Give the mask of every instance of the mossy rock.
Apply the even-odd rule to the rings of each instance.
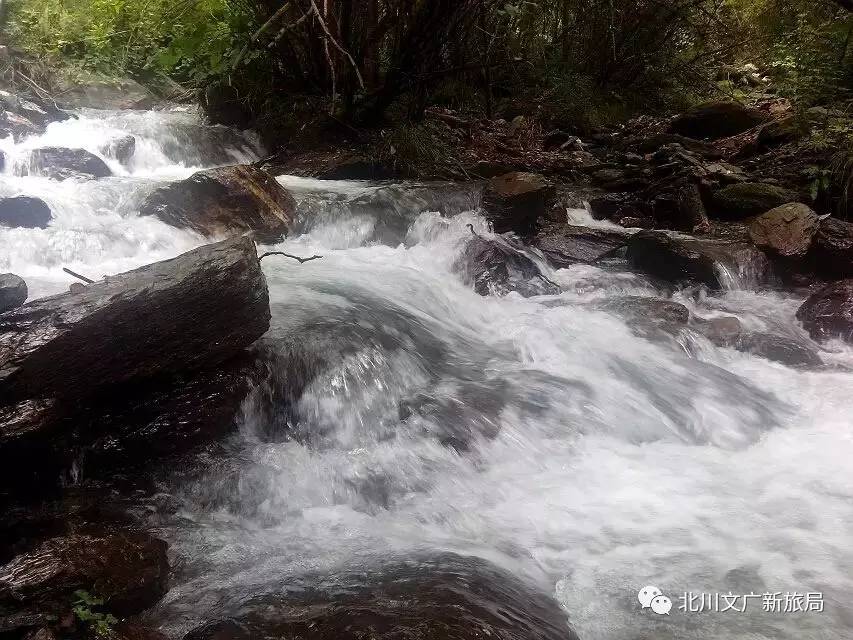
[[[807,133],[807,129],[799,119],[794,116],[788,116],[786,117],[772,121],[760,129],[758,136],[758,142],[763,146],[773,146],[795,141],[801,138]]]
[[[762,112],[733,101],[713,101],[695,106],[680,114],[673,119],[670,125],[671,132],[695,139],[706,139],[715,140],[739,134],[760,124],[768,119]]]
[[[759,215],[784,204],[799,201],[799,195],[795,192],[772,184],[750,182],[729,185],[716,192],[713,197],[713,213],[718,217],[728,219],[742,219],[750,216]]]

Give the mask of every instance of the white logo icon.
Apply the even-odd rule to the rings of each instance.
[[[650,608],[657,614],[662,615],[668,615],[672,607],[672,601],[666,596],[662,592],[659,588],[649,585],[640,590],[637,597],[643,609]]]
[[[654,586],[646,586],[638,592],[638,599],[643,608],[649,608],[653,600],[658,596],[662,596],[662,591]]]
[[[651,602],[651,609],[657,614],[664,615],[668,615],[672,607],[672,601],[667,596],[661,595],[657,595]]]

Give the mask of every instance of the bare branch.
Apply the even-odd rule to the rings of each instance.
[[[360,87],[363,91],[365,86],[360,72],[357,65],[352,57],[335,39],[332,35],[317,6],[315,0],[310,0],[312,6],[315,14],[321,27],[329,40],[333,45],[337,49],[347,58],[354,70]]]
[[[283,256],[294,259],[302,263],[322,258],[323,256],[316,255],[306,258],[301,258],[301,257],[282,252],[277,252],[267,252],[259,256],[259,261],[266,257],[275,255],[278,256]]]

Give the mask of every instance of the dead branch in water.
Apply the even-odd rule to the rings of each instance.
[[[322,258],[323,256],[316,255],[306,258],[302,258],[298,256],[293,255],[282,252],[267,252],[259,256],[259,261],[268,256],[277,255],[283,256],[294,259],[302,263]]]
[[[79,274],[63,266],[63,271],[72,276],[79,279],[88,284],[94,283],[95,281],[89,278]]]

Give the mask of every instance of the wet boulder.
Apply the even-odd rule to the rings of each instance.
[[[18,276],[10,273],[0,274],[0,313],[14,309],[21,306],[25,302],[28,295],[28,289],[25,281]]]
[[[193,370],[217,364],[242,351],[268,329],[270,316],[267,287],[252,240],[240,237],[201,247],[180,256],[114,276],[87,286],[81,294],[66,293],[36,300],[3,315],[0,321],[0,388],[6,401],[37,397],[83,396],[106,386],[168,372]]]
[[[721,316],[708,319],[700,318],[695,319],[694,326],[698,331],[714,344],[721,347],[732,347],[743,333],[744,329],[742,324],[738,318],[731,316]]]
[[[849,279],[833,283],[810,296],[798,310],[796,316],[802,323],[813,339],[822,341],[834,338],[840,338],[853,344],[853,280]]]
[[[816,270],[830,277],[846,278],[853,277],[853,224],[831,217],[821,220],[816,236],[812,245],[811,255]]]
[[[645,218],[647,213],[645,202],[634,194],[624,192],[620,193],[612,192],[593,195],[588,199],[587,206],[591,216],[596,220],[610,220],[616,222],[626,217],[635,218]]]
[[[775,185],[751,182],[743,182],[729,185],[715,192],[713,196],[714,213],[721,218],[739,220],[751,216],[758,215],[785,204],[795,202],[799,199],[796,193]]]
[[[680,114],[673,119],[670,125],[671,132],[695,139],[706,139],[715,140],[739,134],[752,128],[766,121],[766,117],[761,111],[747,107],[739,103],[731,101],[713,101],[698,105]]]
[[[623,247],[631,236],[631,232],[627,231],[605,229],[566,225],[549,227],[538,234],[532,244],[541,251],[552,266],[556,268],[565,268],[577,263],[593,263],[613,254]]]
[[[627,258],[632,267],[653,277],[672,284],[699,283],[714,289],[726,288],[739,284],[746,286],[759,284],[767,281],[770,276],[770,266],[764,254],[749,243],[737,240],[703,239],[657,231],[641,231],[630,238],[627,244]]]
[[[140,214],[154,216],[175,227],[191,229],[205,236],[218,236],[252,231],[261,241],[276,241],[286,235],[293,225],[296,207],[294,197],[267,172],[249,165],[235,165],[199,171],[188,178],[159,188],[149,195],[140,208]]]
[[[808,206],[800,203],[789,203],[773,209],[757,217],[748,228],[750,237],[757,247],[774,255],[786,258],[801,258],[805,256],[811,247],[813,239],[818,230],[819,223],[817,214]]]
[[[674,228],[695,233],[708,233],[711,227],[698,185],[694,181],[680,185],[675,191],[676,210],[678,213],[676,226]]]
[[[31,151],[29,170],[33,175],[44,176],[58,180],[63,180],[71,178],[88,179],[96,179],[111,176],[112,172],[103,160],[94,154],[83,149],[73,149],[58,147],[44,147]]]
[[[270,317],[268,294],[253,242],[245,236],[202,247],[181,256],[88,285],[81,291],[36,300],[0,315],[0,488],[7,477],[25,485],[50,485],[82,449],[95,470],[107,473],[158,456],[181,452],[229,429],[254,373],[253,360],[242,362],[246,349],[268,329]]]
[[[552,596],[484,560],[450,554],[401,560],[394,558],[324,576],[313,575],[289,580],[287,592],[258,597],[243,603],[231,603],[219,612],[223,619],[209,623],[188,633],[184,640],[248,640],[252,638],[310,638],[314,640],[339,640],[343,638],[380,638],[384,640],[429,639],[478,640],[484,638],[507,640],[577,640],[564,612]]]
[[[532,173],[512,172],[492,178],[487,184],[483,196],[483,206],[487,217],[492,223],[496,233],[503,233],[511,231],[524,235],[530,234],[535,228],[537,220],[547,214],[550,201],[554,198],[555,192],[554,187],[541,175]]]
[[[50,208],[42,199],[26,196],[15,196],[0,199],[0,226],[30,228],[46,228],[53,216]]]
[[[152,606],[166,593],[169,573],[166,543],[143,532],[135,531],[85,528],[78,532],[47,539],[33,549],[18,555],[0,568],[0,611],[6,613],[25,610],[32,614],[44,613],[57,615],[68,612],[75,598],[75,591],[84,591],[102,600],[104,609],[116,615],[132,615]]]
[[[100,152],[107,157],[115,159],[123,165],[128,165],[135,152],[136,146],[136,140],[135,136],[129,134],[118,137],[112,139],[100,147]]]
[[[497,237],[492,239],[474,235],[467,243],[462,254],[454,266],[457,271],[461,272],[466,283],[473,285],[475,291],[481,296],[502,295],[515,291],[525,297],[560,293],[559,287],[544,276],[534,261],[526,255],[508,238]]]
[[[806,344],[800,341],[776,334],[756,332],[748,332],[739,336],[734,345],[738,350],[789,366],[800,367],[817,367],[823,364],[821,359],[817,352]]]

